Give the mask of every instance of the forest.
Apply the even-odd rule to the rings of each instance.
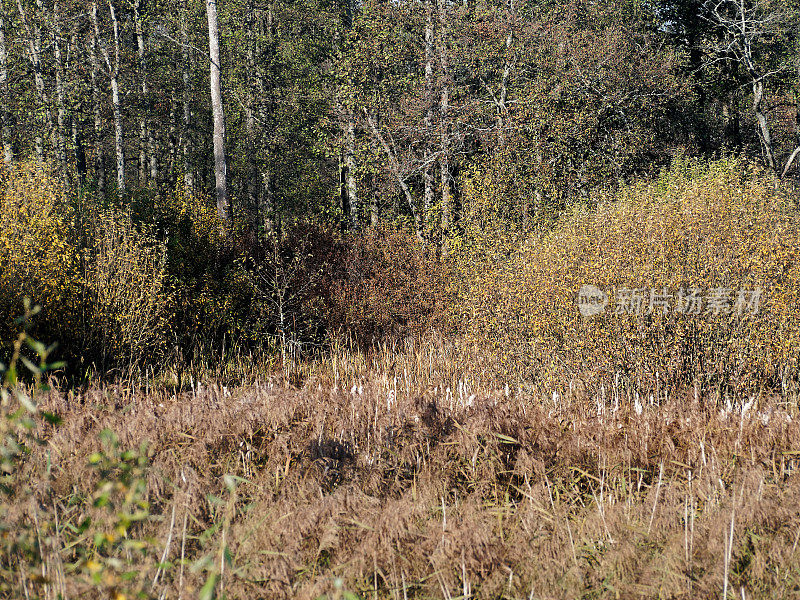
[[[776,0],[0,0],[0,598],[417,600],[572,598],[796,598],[800,589],[800,1]]]

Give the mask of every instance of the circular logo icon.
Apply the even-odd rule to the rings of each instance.
[[[577,301],[578,308],[584,317],[589,317],[603,313],[608,304],[608,295],[597,287],[592,285],[583,285],[578,292]]]

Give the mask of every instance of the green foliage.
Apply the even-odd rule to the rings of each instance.
[[[24,316],[16,321],[24,327],[13,345],[13,354],[9,365],[0,365],[0,433],[2,440],[0,464],[0,538],[3,542],[0,557],[0,593],[5,597],[49,597],[47,589],[54,589],[63,595],[65,591],[64,573],[68,573],[80,590],[120,600],[130,597],[148,597],[144,590],[144,570],[138,567],[136,558],[148,558],[149,542],[134,535],[137,524],[151,519],[146,487],[147,458],[143,447],[140,451],[122,451],[113,432],[106,430],[101,435],[102,449],[88,458],[97,478],[94,493],[89,498],[73,497],[68,503],[71,508],[60,510],[51,496],[51,464],[28,464],[35,446],[44,444],[43,432],[60,424],[57,416],[39,410],[36,396],[48,390],[43,381],[46,372],[63,365],[47,363],[47,359],[52,350],[29,336],[26,331],[32,317],[40,311],[26,300]],[[18,378],[19,363],[29,370],[34,380],[29,389]],[[39,365],[34,364],[20,353],[25,344],[39,356]],[[82,516],[76,522],[64,520],[67,514],[74,514],[78,507]]]
[[[4,494],[11,495],[19,484],[18,461],[30,452],[31,445],[39,441],[34,431],[37,425],[37,418],[41,418],[50,423],[55,423],[58,419],[53,414],[39,413],[33,397],[20,380],[19,371],[20,365],[30,373],[33,379],[33,392],[46,389],[42,380],[44,374],[49,370],[60,367],[59,363],[47,364],[47,358],[54,348],[45,346],[27,334],[31,319],[40,312],[40,306],[32,306],[26,297],[24,304],[24,315],[14,321],[17,326],[23,327],[13,344],[11,359],[7,365],[0,363],[0,409],[2,413],[0,423],[0,439],[2,444],[0,452],[0,489]],[[38,366],[22,354],[25,347],[34,351],[39,358]]]
[[[147,472],[148,462],[145,444],[138,450],[122,450],[115,434],[108,428],[100,433],[101,449],[90,456],[88,461],[97,478],[94,493],[83,501],[87,514],[74,528],[65,528],[62,533],[66,538],[66,547],[71,549],[67,571],[75,575],[79,583],[105,595],[120,600],[130,597],[147,598],[149,585],[146,575],[156,557],[152,541],[139,535],[137,525],[152,520],[147,494]]]

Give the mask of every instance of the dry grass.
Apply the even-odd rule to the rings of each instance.
[[[187,566],[227,545],[230,556],[217,581],[217,593],[232,598],[342,598],[342,587],[364,598],[720,598],[787,598],[800,594],[800,481],[796,472],[800,455],[797,398],[722,399],[697,397],[693,390],[639,398],[635,390],[616,387],[585,389],[575,385],[571,394],[486,388],[447,343],[434,338],[362,354],[340,348],[309,371],[301,389],[270,380],[229,390],[209,380],[181,393],[112,387],[65,394],[54,392],[42,400],[44,408],[61,414],[62,426],[46,432],[47,442],[23,466],[43,498],[55,503],[62,531],[83,516],[70,499],[90,496],[97,475],[85,467],[103,428],[115,430],[124,449],[149,442],[148,496],[154,516],[131,530],[154,541],[153,559],[139,566],[144,589],[151,597],[194,598],[205,580],[204,572]],[[69,564],[74,550],[56,546],[45,577],[52,581],[54,565]],[[59,584],[70,598],[87,593],[67,575]],[[245,478],[233,496],[225,490],[224,474]],[[159,558],[173,563],[159,571]],[[30,582],[28,593],[42,589]]]

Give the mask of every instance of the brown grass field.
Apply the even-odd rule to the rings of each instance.
[[[238,598],[469,598],[715,598],[791,598],[800,594],[800,489],[797,471],[800,449],[796,398],[760,397],[742,403],[685,392],[640,398],[612,386],[560,395],[543,390],[495,390],[454,371],[448,345],[435,339],[365,354],[342,351],[306,371],[301,388],[265,381],[230,389],[208,380],[180,393],[113,386],[66,394],[53,391],[41,400],[43,409],[58,413],[64,422],[56,429],[43,428],[39,459],[25,462],[33,500],[18,516],[40,510],[38,538],[47,555],[36,576],[22,583],[26,597],[87,598],[89,572],[112,597],[123,598],[123,587],[151,598],[206,598],[204,584],[213,576],[217,597]],[[125,533],[145,542],[133,552],[126,548],[128,580],[113,559],[97,565],[75,556],[77,540],[108,530],[113,519],[85,499],[96,497],[99,476],[85,458],[100,450],[100,431],[115,430],[121,448],[136,448],[146,439],[148,514]],[[78,524],[93,514],[93,525],[83,532]]]

